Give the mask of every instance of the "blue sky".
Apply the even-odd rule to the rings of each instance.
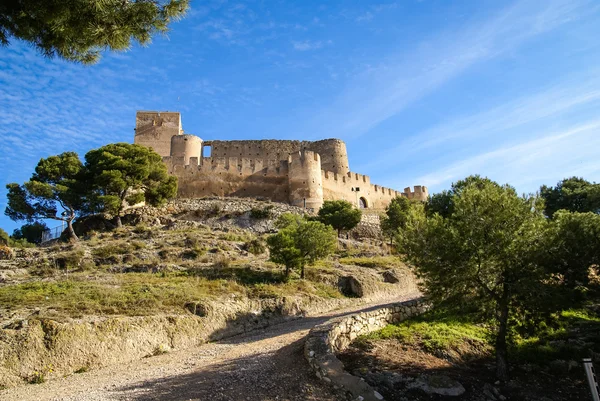
[[[116,141],[132,142],[136,110],[181,110],[184,129],[205,139],[318,139],[336,137],[347,141],[351,170],[369,175],[374,183],[398,189],[422,183],[436,193],[469,174],[481,174],[516,187],[519,192],[535,192],[541,184],[553,184],[565,177],[575,175],[600,182],[600,3],[596,0],[541,0],[494,1],[400,0],[393,2],[301,1],[193,1],[188,17],[172,25],[168,36],[159,36],[147,47],[135,46],[125,53],[105,53],[98,65],[86,66],[45,59],[24,43],[16,41],[0,50],[0,209],[6,208],[5,183],[27,181],[40,158],[74,149],[82,156],[90,149]],[[0,226],[10,231],[18,225],[1,215]]]

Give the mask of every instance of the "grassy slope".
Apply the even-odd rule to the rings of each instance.
[[[420,347],[429,353],[439,356],[448,355],[449,352],[458,353],[464,361],[474,357],[490,357],[493,353],[493,341],[492,332],[488,325],[474,323],[469,315],[461,316],[443,312],[430,312],[424,315],[396,324],[388,326],[381,330],[362,337],[357,340],[359,344],[384,339],[396,339],[401,343]],[[535,337],[515,337],[510,352],[512,362],[525,364],[532,363],[544,365],[555,360],[579,360],[593,353],[600,353],[600,315],[589,310],[567,310],[556,315],[553,324],[548,326]]]
[[[253,298],[271,298],[295,295],[316,296],[327,298],[343,297],[336,285],[335,270],[331,261],[323,261],[308,269],[307,279],[285,281],[281,268],[268,261],[265,253],[254,255],[246,251],[249,243],[260,243],[261,239],[244,231],[216,232],[206,227],[167,230],[140,225],[121,229],[114,232],[95,234],[75,245],[60,245],[32,250],[28,259],[20,262],[27,270],[27,274],[19,279],[19,283],[0,284],[0,315],[21,309],[50,308],[53,313],[74,317],[93,314],[146,315],[159,312],[182,313],[187,303],[228,294],[236,294]]]

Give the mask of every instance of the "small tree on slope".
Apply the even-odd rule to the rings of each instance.
[[[332,228],[316,221],[307,221],[301,218],[297,219],[289,216],[290,214],[281,216],[278,222],[278,226],[282,228],[278,233],[271,236],[267,239],[267,244],[269,248],[271,261],[284,265],[286,269],[285,273],[287,278],[292,269],[300,268],[301,272],[301,278],[305,278],[305,265],[312,264],[318,260],[326,257],[334,251],[336,242],[335,234]]]
[[[70,240],[77,240],[72,224],[77,215],[83,208],[85,196],[85,190],[82,178],[84,168],[76,153],[72,152],[66,152],[59,155],[40,160],[30,180],[22,185],[11,183],[7,185],[8,193],[8,205],[5,211],[6,215],[15,221],[24,220],[31,222],[35,220],[52,219],[66,222]]]
[[[107,145],[89,152],[85,155],[88,178],[93,190],[92,199],[95,209],[115,215],[117,227],[121,227],[121,214],[128,204],[135,204],[143,201],[156,207],[177,194],[177,178],[169,175],[160,155],[150,149],[140,145],[124,143],[116,143]]]
[[[362,212],[358,209],[354,208],[351,203],[343,200],[337,200],[333,201],[325,201],[318,213],[318,219],[323,223],[332,227],[337,230],[339,237],[342,230],[350,230],[357,226],[361,220]]]

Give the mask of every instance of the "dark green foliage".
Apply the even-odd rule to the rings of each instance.
[[[309,221],[302,219],[297,221],[290,218],[286,227],[282,229],[276,234],[271,236],[267,239],[267,243],[270,253],[270,261],[286,266],[286,278],[292,269],[301,268],[301,278],[305,278],[305,268],[306,264],[313,264],[319,259],[325,258],[334,251],[336,241],[334,232],[332,228],[320,222],[314,221]]]
[[[8,46],[10,37],[26,40],[47,57],[58,57],[71,61],[91,64],[98,61],[101,51],[108,50],[116,51],[130,49],[132,40],[144,45],[150,43],[153,34],[166,32],[169,23],[182,17],[189,6],[189,0],[136,0],[132,1],[112,0],[8,0],[0,2],[0,44]]]
[[[306,219],[303,216],[291,213],[282,213],[275,222],[275,227],[279,229],[283,229],[287,228],[291,226],[297,226]]]
[[[554,214],[554,218],[547,233],[548,240],[545,245],[548,250],[545,261],[551,271],[561,275],[564,280],[562,284],[570,289],[584,291],[590,287],[590,269],[595,266],[596,270],[600,265],[600,215],[593,213],[574,213],[562,210]]]
[[[342,230],[350,230],[358,225],[361,220],[362,212],[354,207],[351,203],[343,200],[337,200],[335,201],[325,201],[318,213],[318,219],[323,223],[331,226],[338,231],[338,236],[340,235]]]
[[[76,153],[72,152],[66,152],[59,155],[40,160],[30,180],[22,185],[11,183],[7,185],[8,193],[8,205],[5,211],[6,215],[15,221],[24,220],[31,222],[35,220],[48,219],[60,220],[67,222],[69,237],[74,240],[78,239],[71,225],[77,214],[84,209],[85,201],[85,192],[83,175],[84,168]]]
[[[463,189],[470,185],[473,185],[480,188],[486,184],[499,185],[486,177],[482,177],[478,175],[471,175],[462,180],[460,180],[452,184],[450,190],[445,190],[440,193],[434,194],[431,196],[425,206],[425,209],[427,216],[432,216],[436,213],[445,218],[450,217],[454,210],[454,195],[460,195]]]
[[[392,239],[397,234],[398,230],[402,229],[405,227],[411,202],[407,197],[395,197],[387,207],[385,213],[381,218],[381,228],[384,234]]]
[[[244,244],[244,249],[249,252],[255,255],[259,255],[264,253],[266,250],[265,243],[260,239],[256,238],[249,241]]]
[[[42,233],[48,230],[48,228],[46,224],[42,222],[35,222],[31,223],[27,223],[22,226],[18,229],[15,229],[13,232],[12,239],[19,240],[23,239],[32,244],[39,244],[42,239]]]
[[[88,180],[92,186],[93,194],[91,198],[95,208],[100,211],[112,214],[116,217],[118,227],[121,226],[121,214],[127,204],[134,204],[144,201],[148,204],[155,206],[160,205],[176,195],[177,189],[177,179],[169,175],[160,155],[148,148],[135,144],[117,143],[107,145],[89,152],[85,155]]]
[[[552,218],[558,210],[567,210],[573,212],[590,212],[600,214],[600,184],[590,182],[578,177],[572,177],[561,181],[554,187],[541,186],[540,195],[545,201],[545,215]]]
[[[250,212],[250,217],[254,219],[266,219],[271,217],[272,215],[272,206],[268,206],[263,208],[252,208]]]
[[[415,266],[424,283],[427,294],[436,304],[469,305],[476,308],[482,316],[492,317],[497,324],[494,332],[496,340],[497,374],[499,379],[506,380],[508,375],[507,356],[507,339],[511,315],[518,315],[532,319],[541,313],[552,311],[553,285],[548,281],[550,277],[540,262],[547,222],[540,213],[536,199],[518,197],[512,187],[499,185],[488,180],[476,179],[453,190],[452,205],[453,211],[449,218],[443,218],[438,212],[428,219],[421,205],[414,205],[410,211],[405,230],[401,231],[398,238],[401,251],[405,252],[408,259]]]

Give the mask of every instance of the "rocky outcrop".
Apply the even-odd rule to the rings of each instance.
[[[421,314],[428,309],[428,305],[423,298],[410,301],[393,304],[387,306],[345,317],[333,319],[312,329],[306,339],[304,351],[305,356],[317,377],[341,390],[353,399],[368,401],[376,401],[383,400],[383,396],[376,391],[363,380],[345,371],[342,363],[335,354],[343,350],[357,337],[380,329],[391,323],[397,323],[415,315]]]

